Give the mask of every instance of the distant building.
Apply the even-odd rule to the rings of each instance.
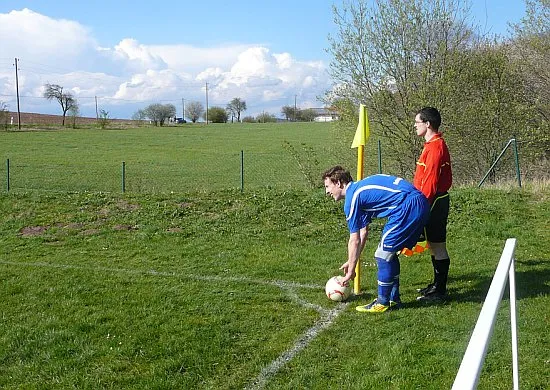
[[[336,121],[340,119],[339,114],[334,110],[330,108],[324,107],[326,108],[311,108],[316,112],[316,116],[314,117],[314,121],[317,122],[329,122]]]

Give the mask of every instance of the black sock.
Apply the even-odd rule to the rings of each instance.
[[[437,276],[436,278],[437,273],[436,268],[436,261],[434,256],[432,254],[431,258],[433,269],[433,280],[431,284],[435,285],[436,284]]]
[[[447,259],[435,260],[434,261],[435,278],[436,292],[442,294],[446,294],[447,286],[447,282],[450,265],[450,258],[445,258]]]

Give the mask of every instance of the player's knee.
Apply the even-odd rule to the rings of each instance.
[[[388,251],[384,250],[380,245],[375,252],[374,256],[378,261],[378,259],[382,259],[386,261],[387,262],[391,260],[395,255],[395,252]]]
[[[449,256],[446,247],[446,242],[436,243],[429,242],[429,246],[432,254],[435,258],[437,260],[445,259],[449,258]]]

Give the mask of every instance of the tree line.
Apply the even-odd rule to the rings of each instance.
[[[247,110],[246,100],[236,97],[229,102],[226,107],[214,106],[206,110],[203,104],[198,101],[191,101],[185,107],[185,114],[182,118],[178,118],[175,104],[168,104],[154,103],[137,110],[130,119],[140,122],[148,120],[156,126],[162,126],[169,122],[184,123],[188,120],[195,124],[199,119],[213,123],[241,122],[250,123],[257,123],[278,122],[277,116],[265,111],[255,116],[245,116],[241,115]],[[61,125],[65,126],[68,115],[74,128],[76,124],[76,119],[80,114],[80,109],[78,101],[72,93],[65,91],[63,86],[56,84],[45,84],[43,95],[47,100],[57,101],[61,108],[62,114]],[[318,114],[315,109],[301,109],[294,106],[282,106],[281,113],[286,121],[313,121]],[[111,120],[109,111],[101,109],[98,113],[98,123],[101,128],[107,127]],[[8,125],[7,115],[8,109],[7,105],[0,101],[0,124],[7,129]]]
[[[329,40],[332,59],[329,72],[335,81],[335,87],[324,96],[325,104],[335,107],[343,118],[337,134],[337,140],[348,140],[353,135],[344,133],[354,131],[358,118],[358,106],[362,103],[367,106],[372,136],[381,140],[382,148],[393,157],[384,170],[411,178],[422,144],[412,129],[414,115],[422,106],[435,106],[441,111],[443,119],[442,129],[452,154],[456,181],[466,182],[473,177],[482,177],[511,138],[518,139],[523,175],[534,178],[550,177],[550,66],[550,0],[526,0],[526,15],[519,23],[510,26],[511,37],[506,39],[481,33],[472,21],[469,12],[471,4],[468,0],[359,0],[343,2],[341,6],[332,6],[337,31]],[[349,153],[349,145],[341,149],[343,158]]]
[[[207,112],[202,103],[197,101],[193,101],[187,104],[185,108],[185,116],[183,122],[188,118],[191,122],[195,123],[201,118],[205,121],[216,123],[238,122],[253,123],[260,123],[275,122],[278,120],[275,115],[267,112],[263,112],[255,116],[245,116],[241,117],[242,113],[247,110],[246,101],[240,98],[234,98],[224,107],[216,106],[210,107]],[[171,118],[176,118],[176,107],[172,104],[151,104],[145,108],[137,111],[132,117],[133,120],[142,121],[146,119],[150,120],[156,125],[162,126],[165,122]],[[318,114],[314,109],[302,109],[291,106],[283,106],[281,112],[286,121],[313,121]]]

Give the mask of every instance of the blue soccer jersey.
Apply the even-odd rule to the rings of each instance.
[[[389,218],[385,226],[380,245],[387,251],[396,251],[415,243],[428,218],[429,210],[429,205],[423,194],[407,181],[401,178],[388,175],[379,174],[368,177],[357,182],[351,182],[346,190],[344,209],[348,226],[350,233],[354,233],[365,227],[375,218]]]

